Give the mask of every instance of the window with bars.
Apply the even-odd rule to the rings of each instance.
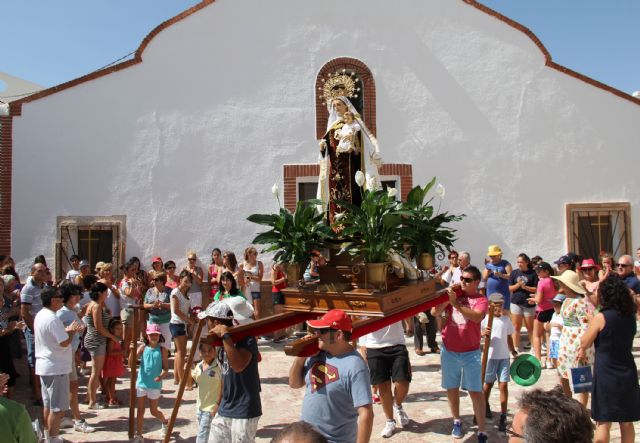
[[[597,261],[603,252],[611,253],[615,257],[625,254],[629,254],[631,250],[630,209],[630,203],[595,203],[567,204],[567,212],[569,249],[586,258],[592,258]]]

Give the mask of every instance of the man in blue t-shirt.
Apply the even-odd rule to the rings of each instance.
[[[208,326],[212,333],[221,338],[223,345],[218,352],[218,364],[221,369],[223,378],[223,389],[222,398],[216,415],[212,422],[209,437],[209,442],[254,442],[257,430],[258,422],[262,414],[260,394],[261,389],[258,368],[258,349],[256,339],[252,336],[246,337],[234,343],[229,331],[229,327],[250,322],[253,308],[247,301],[240,297],[233,297],[220,301],[212,303],[202,312],[197,316],[201,319],[207,318]]]
[[[296,357],[289,371],[289,385],[293,388],[306,387],[301,416],[302,420],[316,427],[327,439],[330,443],[365,443],[369,441],[373,423],[373,415],[371,389],[368,366],[350,344],[352,325],[350,317],[341,310],[335,309],[330,311],[318,320],[311,320],[307,323],[318,337],[319,352],[310,358]]]

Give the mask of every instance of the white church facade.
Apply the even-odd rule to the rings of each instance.
[[[297,200],[316,195],[318,143],[327,125],[326,84],[330,81],[353,86],[352,96],[365,123],[378,140],[383,161],[382,180],[399,189],[400,196],[434,176],[447,188],[441,210],[467,214],[458,227],[457,248],[471,251],[473,261],[480,264],[488,244],[499,244],[510,261],[521,251],[553,260],[570,249],[589,256],[605,250],[617,254],[633,252],[640,243],[640,174],[640,100],[554,63],[544,45],[528,29],[472,0],[429,2],[419,0],[383,1],[206,0],[159,26],[147,36],[132,59],[11,103],[9,116],[1,116],[0,253],[13,255],[22,275],[38,254],[44,254],[59,276],[67,267],[67,256],[77,251],[118,264],[135,255],[148,264],[154,255],[181,260],[190,249],[207,258],[213,246],[241,253],[261,228],[245,220],[251,213],[277,212],[278,204],[270,190],[274,182],[282,189],[285,206],[292,208]]]

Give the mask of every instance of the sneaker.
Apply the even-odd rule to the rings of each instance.
[[[93,410],[100,410],[105,409],[105,405],[102,403],[97,402],[93,404],[88,406],[88,409]]]
[[[484,443],[488,442],[488,437],[486,433],[478,433],[477,438],[478,443]]]
[[[380,435],[384,438],[388,438],[392,436],[396,428],[396,424],[395,420],[387,420],[385,424],[385,426]]]
[[[394,410],[394,416],[397,422],[399,422],[402,427],[404,427],[408,425],[410,420],[406,412],[402,407],[398,407],[394,404],[393,408]]]
[[[40,424],[40,422],[38,418],[37,418],[32,422],[32,426],[35,434],[39,441],[44,438],[43,430]]]
[[[485,417],[488,419],[492,419],[493,417],[492,412],[488,403],[486,406],[486,412]]]
[[[498,429],[500,432],[505,432],[507,428],[507,424],[506,423],[507,417],[506,413],[501,413],[499,422]]]
[[[546,369],[554,369],[554,367],[553,362],[549,359],[547,359],[546,364]]]
[[[167,433],[167,424],[163,423],[162,422],[161,427],[160,434],[162,439],[164,439]]]
[[[74,426],[74,421],[68,417],[63,417],[60,423],[59,429],[64,429],[73,428]]]
[[[95,428],[92,427],[88,425],[84,419],[81,420],[76,422],[75,422],[73,427],[75,431],[83,433],[91,433],[95,431]]]
[[[458,420],[454,421],[454,422],[451,434],[454,438],[462,438],[464,435],[462,424],[462,422]]]
[[[372,397],[373,403],[377,404],[381,404],[381,400],[379,396],[376,394],[372,394]]]

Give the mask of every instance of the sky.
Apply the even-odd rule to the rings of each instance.
[[[0,71],[48,87],[76,78],[105,66],[135,51],[146,35],[157,25],[199,2],[193,0],[0,0],[0,20],[4,37],[0,49]],[[637,21],[640,16],[640,0],[481,0],[484,4],[511,18],[532,30],[547,48],[555,62],[628,93],[640,90],[640,59],[639,54],[640,30]],[[296,4],[301,5],[310,0],[299,0]],[[4,86],[0,83],[0,96]]]

